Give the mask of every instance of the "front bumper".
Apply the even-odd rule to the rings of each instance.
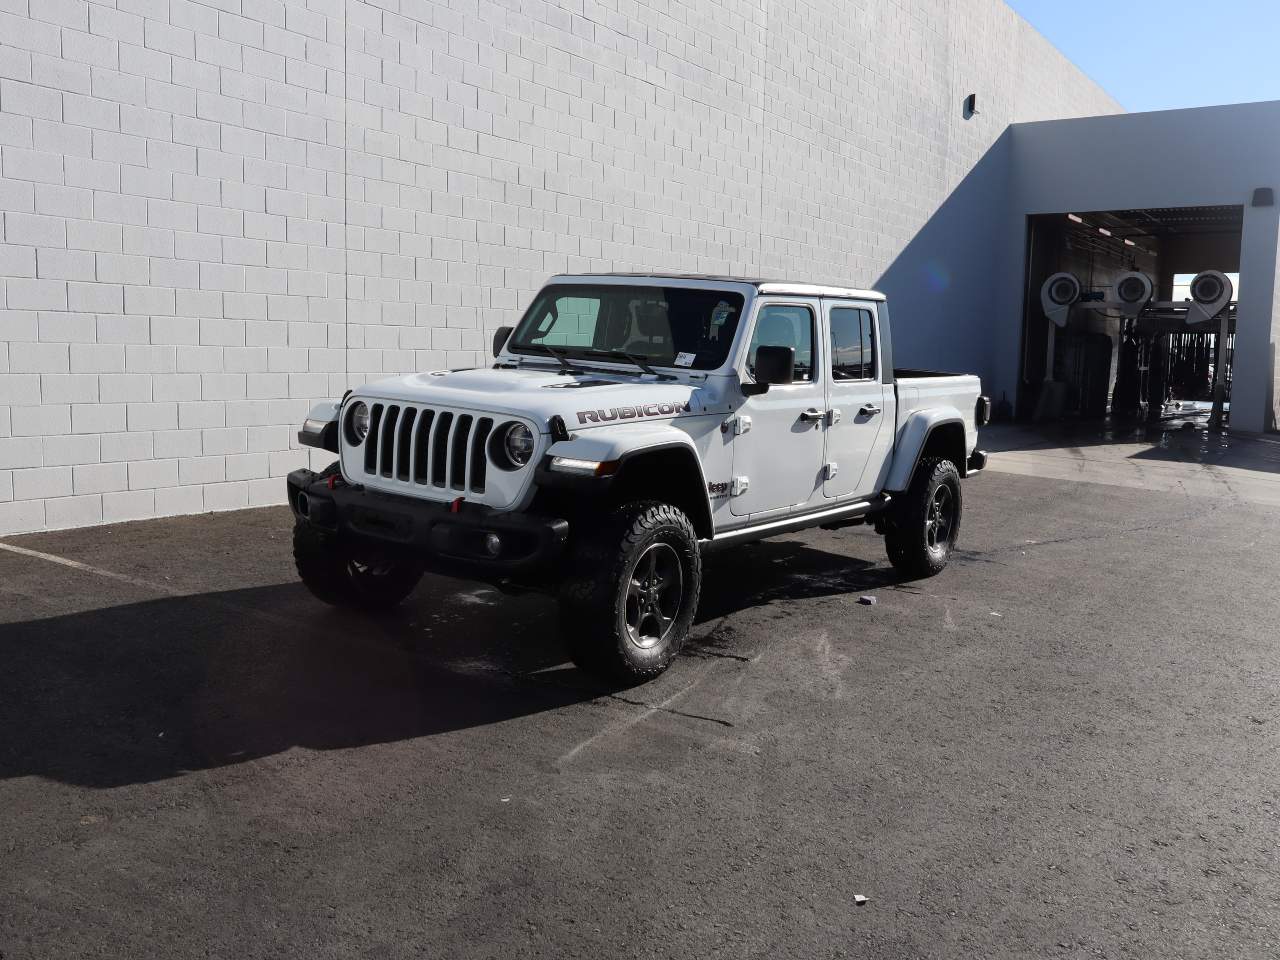
[[[563,555],[569,532],[568,520],[521,513],[502,513],[461,501],[455,510],[453,505],[415,499],[348,485],[338,476],[327,478],[307,469],[298,469],[287,475],[288,500],[295,517],[322,530],[409,550],[435,571],[457,576],[503,577],[536,571],[544,573]],[[486,547],[490,534],[496,535],[501,545],[496,555]]]

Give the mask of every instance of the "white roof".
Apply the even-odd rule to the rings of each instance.
[[[600,282],[641,280],[654,282],[675,281],[681,285],[700,282],[724,284],[728,283],[752,286],[761,294],[854,299],[882,301],[887,298],[881,292],[848,286],[713,275],[646,273],[601,273],[589,274],[557,275],[551,278],[551,282]]]
[[[773,294],[815,297],[861,299],[882,301],[886,299],[885,295],[879,291],[840,286],[770,281],[766,282],[757,282],[756,286],[761,294]]]

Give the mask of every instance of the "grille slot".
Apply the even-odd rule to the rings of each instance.
[[[493,426],[493,419],[485,417],[478,420],[471,442],[471,455],[469,488],[475,492],[483,492],[485,488],[487,461],[486,450],[487,442]]]
[[[489,465],[487,448],[496,422],[492,417],[399,403],[371,402],[369,432],[362,451],[364,474],[371,478],[378,478],[377,486],[388,489],[426,487],[463,494],[481,494],[485,492]]]
[[[469,463],[467,452],[474,419],[471,415],[459,415],[452,434],[449,462],[450,488],[465,490]]]
[[[450,447],[449,441],[454,419],[454,414],[446,412],[442,412],[437,416],[431,444],[431,462],[430,481],[434,486],[445,487],[448,474],[447,465],[447,459]]]
[[[418,412],[413,408],[405,408],[400,417],[396,435],[395,454],[394,458],[396,478],[407,482],[410,478],[411,444],[412,432]]]
[[[429,444],[435,411],[424,409],[420,412],[413,437],[413,453],[412,482],[423,484],[427,483],[429,478],[430,448]]]
[[[382,404],[373,404],[370,411],[369,427],[364,449],[365,461],[365,472],[371,474],[375,472],[377,464],[378,442],[383,408]]]
[[[393,476],[396,434],[396,427],[400,410],[399,406],[389,405],[385,411],[380,435],[379,456],[379,470],[382,476],[389,478]]]

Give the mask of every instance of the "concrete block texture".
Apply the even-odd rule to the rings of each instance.
[[[515,5],[481,0],[466,9],[436,0],[395,4],[362,0],[97,4],[81,0],[30,1],[0,15],[0,351],[0,403],[21,407],[21,427],[0,451],[6,497],[0,533],[283,501],[283,472],[310,461],[293,436],[308,404],[365,381],[417,367],[485,363],[490,331],[515,319],[544,279],[555,272],[641,269],[780,275],[875,284],[1012,122],[1118,112],[1119,106],[998,0],[780,0],[693,0]],[[961,102],[976,91],[981,114],[965,120]]]

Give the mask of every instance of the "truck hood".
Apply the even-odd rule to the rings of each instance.
[[[545,433],[550,416],[560,415],[570,430],[583,430],[624,420],[654,420],[692,414],[722,412],[713,391],[703,382],[660,380],[648,375],[592,370],[577,374],[564,374],[552,369],[528,368],[478,369],[410,374],[373,382],[353,391],[354,396],[522,417],[535,421]]]

